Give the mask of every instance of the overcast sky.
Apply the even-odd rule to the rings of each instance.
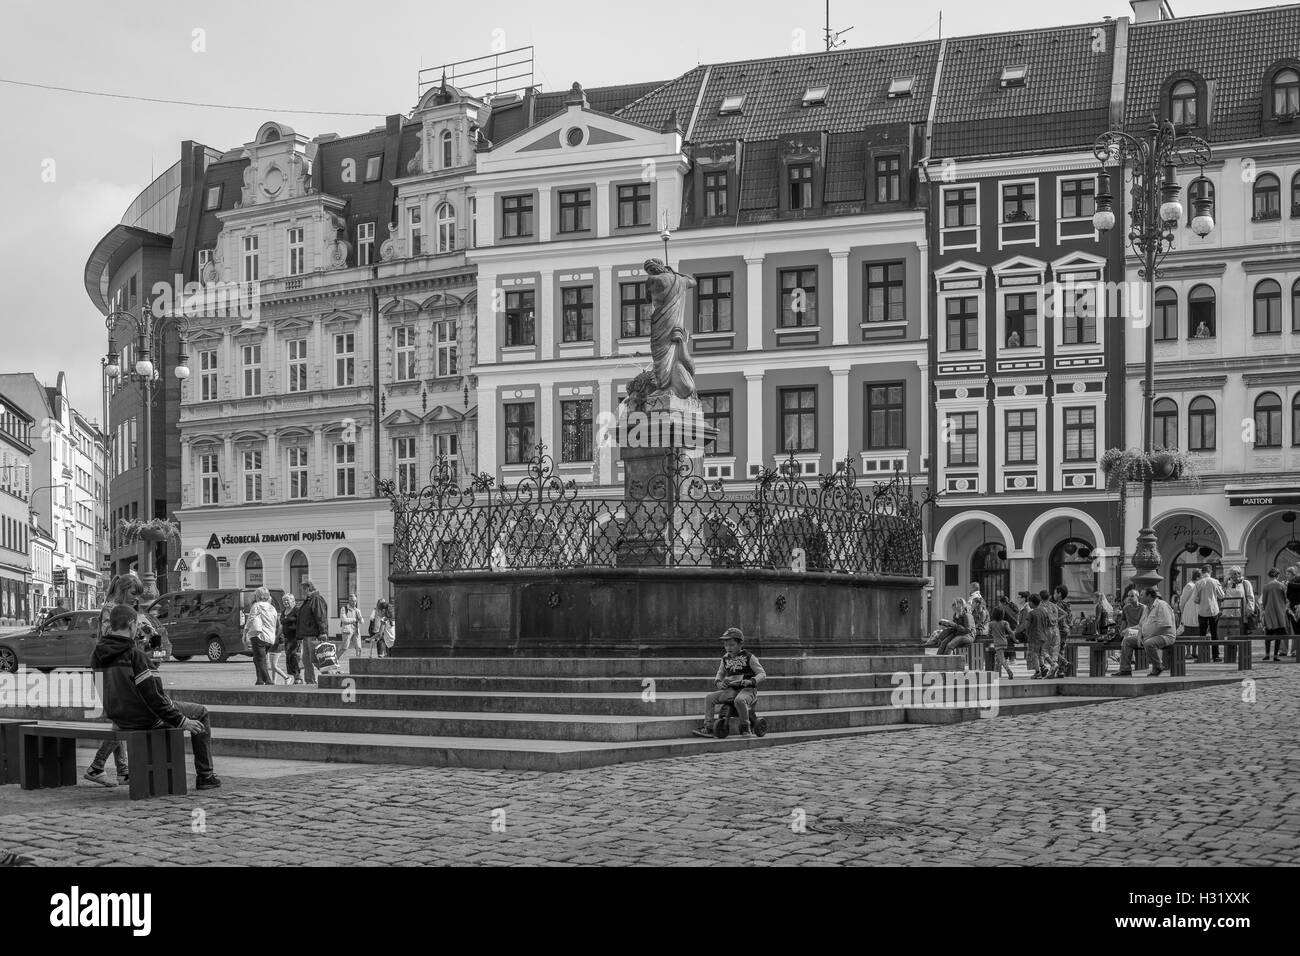
[[[805,30],[809,52],[823,48],[824,0],[551,0],[491,0],[479,3],[238,0],[217,4],[192,0],[0,0],[0,79],[255,109],[218,109],[73,94],[0,83],[2,217],[0,221],[0,258],[5,296],[0,332],[0,371],[32,371],[52,385],[59,370],[67,372],[73,403],[94,419],[100,417],[100,357],[107,346],[104,324],[83,290],[83,267],[96,241],[120,219],[135,195],[179,157],[179,143],[187,138],[225,150],[250,141],[261,123],[275,118],[307,134],[360,132],[416,105],[418,69],[487,54],[494,49],[534,45],[536,83],[546,90],[670,79],[699,63],[792,53],[794,30]],[[940,9],[946,36],[1063,24],[1131,14],[1126,0],[1099,0],[1085,4],[1016,0],[992,4],[935,0],[852,3],[834,0],[831,13],[835,28],[855,27],[843,37],[853,48],[937,37]],[[1180,16],[1269,5],[1265,0],[1171,0]],[[356,112],[370,116],[300,115],[288,110]]]

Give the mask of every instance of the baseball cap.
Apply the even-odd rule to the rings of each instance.
[[[739,628],[733,627],[729,627],[723,634],[719,640],[724,640],[734,639],[742,643],[744,640],[743,632]]]

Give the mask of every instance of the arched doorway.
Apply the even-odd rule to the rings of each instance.
[[[1300,540],[1292,540],[1281,548],[1274,559],[1272,566],[1277,569],[1280,573],[1291,567],[1300,566]]]
[[[208,553],[204,558],[204,576],[202,587],[210,589],[215,589],[220,587],[220,572],[218,562],[216,556]]]
[[[1184,586],[1190,582],[1193,571],[1198,570],[1204,573],[1209,573],[1222,580],[1224,571],[1222,557],[1218,549],[1211,545],[1188,542],[1183,548],[1172,556],[1168,566],[1167,585],[1171,598],[1180,595]]]
[[[335,556],[335,596],[336,607],[341,609],[350,596],[357,592],[357,568],[355,556],[351,550],[343,548]]]
[[[971,555],[970,578],[972,585],[977,586],[987,605],[992,606],[999,596],[1010,596],[1010,567],[1005,546],[999,542],[987,542],[978,546]]]
[[[249,552],[244,559],[243,578],[243,586],[247,588],[255,588],[262,587],[264,582],[263,562],[259,554],[255,552]]]
[[[302,581],[309,578],[309,563],[305,554],[299,550],[293,550],[288,557],[288,592],[296,598],[300,599],[302,595]]]
[[[1089,598],[1097,590],[1097,578],[1091,543],[1079,537],[1070,536],[1059,542],[1049,553],[1049,592],[1062,585],[1068,589],[1070,600],[1075,601]]]

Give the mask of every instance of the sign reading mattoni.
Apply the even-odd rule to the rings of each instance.
[[[1228,494],[1229,506],[1263,506],[1300,504],[1300,491],[1290,493],[1254,494],[1233,492]]]
[[[346,540],[346,532],[334,530],[319,529],[307,531],[254,533],[248,534],[211,534],[206,550],[214,550],[225,545],[294,542],[310,542],[326,540]]]

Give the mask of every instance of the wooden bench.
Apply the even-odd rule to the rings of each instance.
[[[1185,648],[1195,647],[1197,658],[1205,658],[1208,647],[1219,646],[1224,647],[1224,662],[1229,663],[1236,662],[1238,671],[1253,669],[1252,652],[1253,638],[1233,638],[1214,640],[1201,638],[1197,636],[1190,639],[1185,636],[1174,645]],[[1186,649],[1182,654],[1186,655]]]
[[[30,723],[19,727],[19,781],[22,789],[28,790],[77,785],[78,779],[76,760],[76,740],[116,741],[125,742],[130,773],[129,789],[130,799],[135,800],[164,795],[183,795],[188,792],[184,754],[184,733],[181,729],[119,730],[110,724]]]
[[[0,785],[16,783],[20,782],[20,727],[36,722],[29,719],[0,719]]]

